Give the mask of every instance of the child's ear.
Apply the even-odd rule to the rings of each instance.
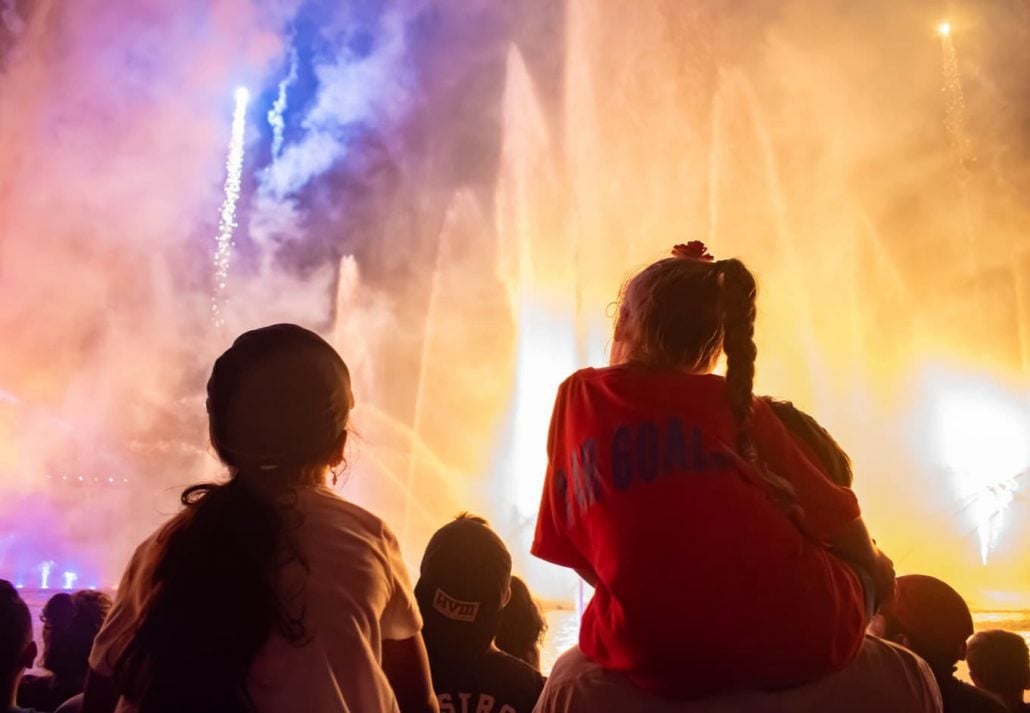
[[[510,601],[512,596],[512,593],[509,579],[509,585],[506,590],[502,598],[501,607],[502,609],[506,607]]]

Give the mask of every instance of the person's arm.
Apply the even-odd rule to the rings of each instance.
[[[808,453],[790,433],[764,400],[755,400],[754,433],[759,452],[768,467],[791,483],[802,511],[799,524],[803,531],[830,548],[837,556],[865,570],[875,583],[877,604],[889,600],[894,594],[894,573],[892,561],[876,547],[863,520],[856,496],[851,489],[832,482],[810,457]]]
[[[874,543],[863,520],[859,518],[848,525],[829,542],[831,550],[841,558],[862,568],[872,577],[876,592],[876,601],[877,607],[893,598],[895,587],[895,574],[892,561]]]
[[[91,668],[86,677],[83,702],[80,713],[113,713],[116,707],[119,695],[113,678],[98,673]]]
[[[862,518],[858,518],[850,524],[845,526],[843,530],[829,542],[831,549],[842,558],[861,566],[872,574],[878,555],[878,551],[870,536]]]
[[[438,703],[432,685],[428,656],[421,633],[404,640],[382,640],[382,668],[396,696],[401,713],[439,713]]]

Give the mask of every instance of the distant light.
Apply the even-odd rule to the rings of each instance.
[[[948,37],[951,33],[951,26],[949,22],[942,22],[938,27],[938,34],[943,37]]]
[[[1030,466],[1030,441],[1026,436],[1030,421],[1021,395],[1008,392],[1005,388],[985,380],[955,375],[938,379],[934,387],[933,406],[927,425],[931,428],[929,446],[933,458],[949,472],[952,487],[959,498],[967,504],[966,513],[979,536],[981,563],[986,564],[1004,529],[1005,517],[1020,488],[1019,480]]]
[[[68,590],[72,589],[76,580],[79,578],[76,572],[67,571],[62,574],[62,583],[63,589]]]
[[[234,94],[234,100],[238,103],[248,103],[250,96],[249,90],[245,86],[240,86],[235,89]]]
[[[23,582],[19,582],[15,585],[16,589],[22,589],[24,588],[24,584]]]

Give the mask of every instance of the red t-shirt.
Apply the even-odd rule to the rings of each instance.
[[[688,698],[736,689],[781,688],[812,680],[848,664],[861,646],[865,627],[863,590],[855,574],[823,546],[861,515],[853,491],[833,484],[809,459],[765,403],[756,398],[752,432],[760,455],[771,470],[793,483],[802,512],[793,522],[771,499],[757,472],[733,450],[737,432],[722,377],[620,367],[579,370],[560,386],[549,431],[549,463],[532,552],[540,558],[595,575],[596,592],[581,621],[580,646],[589,657],[607,669],[624,672],[646,689]]]

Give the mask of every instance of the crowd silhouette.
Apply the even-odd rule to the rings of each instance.
[[[972,616],[961,595],[941,580],[917,574],[896,577],[891,559],[878,549],[863,522],[848,454],[816,420],[785,401],[754,395],[756,283],[743,262],[714,259],[701,243],[689,243],[636,274],[621,292],[609,366],[572,373],[557,392],[548,438],[548,463],[532,553],[577,572],[596,590],[582,617],[579,644],[563,653],[546,679],[539,669],[545,618],[524,581],[513,576],[511,552],[485,519],[465,513],[443,524],[427,545],[414,587],[391,527],[328,487],[344,460],[354,399],[347,366],[334,348],[309,329],[283,323],[246,332],[215,362],[206,388],[210,442],[227,469],[226,480],[187,487],[180,511],[136,548],[113,601],[91,590],[54,596],[43,609],[42,657],[33,639],[30,612],[13,585],[0,579],[0,711],[159,713],[325,712],[330,713],[505,713],[807,711],[1028,711],[1022,697],[1030,682],[1026,643],[1001,630],[973,634]],[[973,686],[955,678],[956,663],[967,658]],[[725,377],[713,372],[725,357]]]

